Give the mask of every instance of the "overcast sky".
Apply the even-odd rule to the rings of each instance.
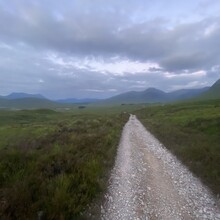
[[[51,99],[72,97],[79,98],[106,98],[124,92],[134,90],[139,91],[152,86],[165,91],[170,91],[185,88],[198,88],[212,85],[220,76],[220,0],[186,0],[182,1],[170,0],[64,0],[0,0],[0,95],[6,95],[13,92],[40,93]]]

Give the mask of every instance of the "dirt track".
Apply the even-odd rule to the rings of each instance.
[[[167,220],[190,219],[209,219],[211,220],[220,219],[220,210],[216,200],[212,197],[207,189],[202,185],[200,181],[191,174],[166,148],[145,129],[135,116],[131,115],[129,121],[125,126],[122,135],[115,164],[109,183],[108,192],[105,197],[105,203],[101,208],[101,219],[106,220],[127,220],[132,219],[139,220],[146,219],[154,220],[158,219]]]

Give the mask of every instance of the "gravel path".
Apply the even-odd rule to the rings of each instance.
[[[195,219],[206,219],[215,220],[220,219],[220,209],[216,201],[198,179],[193,176],[160,142],[149,133],[135,116],[131,115],[129,120],[123,130],[121,141],[119,146],[115,165],[110,178],[108,192],[105,197],[105,203],[101,208],[101,219],[106,220],[128,220],[132,219],[139,220],[153,220],[160,219],[164,220]]]

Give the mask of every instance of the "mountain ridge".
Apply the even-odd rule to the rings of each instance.
[[[45,99],[33,98],[26,98],[10,99],[0,98],[0,109],[33,109],[42,108],[46,108],[50,109],[51,108],[56,108],[63,107],[62,104],[54,102],[50,100]]]
[[[142,91],[131,91],[127,92],[105,99],[101,100],[97,99],[80,99],[72,98],[68,99],[52,100],[46,98],[40,94],[12,93],[7,96],[0,96],[0,108],[53,108],[64,108],[69,107],[74,104],[91,104],[89,103],[98,104],[124,104],[157,103],[166,103],[178,101],[189,100],[193,101],[211,99],[216,99],[220,98],[220,78],[211,87],[207,87],[196,89],[182,89],[170,92],[165,92],[159,89],[154,88],[150,87]]]
[[[176,101],[183,100],[195,97],[207,91],[211,87],[203,87],[205,88],[193,89],[183,89],[170,92],[165,92],[161,90],[154,88],[149,88],[143,91],[132,91],[124,93],[114,96],[102,101],[104,103],[117,103],[126,104],[147,103],[155,103],[159,102],[164,103]]]
[[[1,96],[0,98],[2,98],[2,97],[6,99],[13,100],[11,99],[16,99],[31,98],[46,99],[48,99],[43,96],[44,95],[38,94],[32,94],[20,92],[13,92],[6,96]]]

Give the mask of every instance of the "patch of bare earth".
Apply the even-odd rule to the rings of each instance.
[[[220,219],[220,210],[218,202],[211,194],[207,188],[195,177],[155,138],[151,135],[137,119],[136,117],[131,115],[129,120],[123,130],[121,141],[119,146],[115,165],[110,178],[108,192],[105,197],[105,202],[101,208],[101,219],[106,220],[125,220],[133,219],[137,220],[148,219],[152,220],[161,219],[165,220],[194,219],[206,219],[215,220]]]

